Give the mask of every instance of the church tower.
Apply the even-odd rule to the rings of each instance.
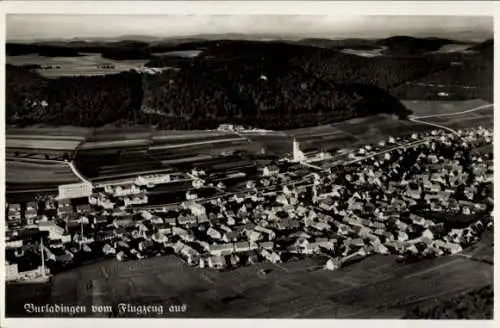
[[[305,160],[306,159],[304,153],[300,150],[299,145],[294,136],[293,141],[293,161],[297,162],[301,162]]]

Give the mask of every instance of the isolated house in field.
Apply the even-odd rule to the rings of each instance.
[[[331,258],[326,262],[325,267],[327,270],[334,271],[342,267],[342,263],[339,259],[335,258]]]
[[[261,251],[261,255],[270,262],[273,263],[281,263],[281,259],[279,255],[276,253],[272,251],[266,249],[262,249]]]
[[[225,268],[227,264],[226,263],[225,257],[221,255],[213,255],[208,258],[208,266],[213,269],[223,269]]]

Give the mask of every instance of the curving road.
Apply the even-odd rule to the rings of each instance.
[[[467,110],[455,113],[436,114],[432,115],[418,116],[411,116],[410,115],[409,120],[415,123],[429,125],[438,128],[446,130],[458,136],[459,136],[458,132],[457,131],[446,126],[435,123],[423,121],[420,119],[439,117],[443,117],[456,116],[465,114],[485,109],[489,108],[493,108],[493,104],[486,104],[488,105],[484,105]]]
[[[409,116],[410,120],[415,119],[420,119],[436,117],[456,116],[485,109],[490,107],[493,108],[494,104],[487,104],[485,105],[484,105],[460,112],[452,113],[437,114],[420,116],[412,116],[414,115]]]
[[[64,161],[65,164],[67,164],[74,174],[84,183],[88,184],[92,186],[92,183],[80,174],[73,163],[73,162],[68,161]]]
[[[456,116],[489,108],[493,108],[493,104],[487,104],[467,110],[461,112],[440,114],[421,116],[410,116],[409,120],[416,123],[429,125],[438,128],[446,130],[457,135],[458,135],[457,131],[445,126],[430,122],[422,121],[419,119],[435,117]],[[419,140],[410,142],[402,145],[398,145],[370,155],[350,161],[343,163],[343,165],[347,165],[352,164],[363,161],[367,159],[387,153],[399,149],[416,145],[438,137],[430,136]],[[331,167],[339,165],[332,165]]]
[[[415,123],[428,125],[431,126],[448,131],[460,137],[460,136],[457,131],[446,126],[434,123],[423,121],[416,119],[412,119],[410,118],[409,120]]]

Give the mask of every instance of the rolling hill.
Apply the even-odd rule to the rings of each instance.
[[[321,124],[380,113],[393,113],[404,117],[408,112],[392,94],[403,100],[405,92],[412,95],[411,82],[433,77],[444,80],[450,75],[463,80],[468,79],[463,73],[478,72],[488,74],[489,66],[468,56],[467,70],[455,68],[449,56],[382,56],[367,58],[343,53],[338,50],[280,41],[268,42],[241,40],[210,40],[171,44],[159,42],[152,44],[140,41],[120,40],[112,43],[99,41],[76,41],[67,46],[78,52],[102,51],[103,55],[119,59],[142,57],[151,59],[146,66],[178,68],[153,75],[132,72],[96,77],[69,77],[47,80],[33,73],[28,68],[7,66],[7,124],[30,124],[41,123],[55,125],[69,124],[83,126],[98,126],[110,124],[145,124],[178,129],[213,128],[222,123],[234,123],[270,129],[288,129]],[[449,40],[435,39],[420,41],[405,37],[395,37],[377,43],[392,49],[403,49],[415,41],[409,51],[427,51],[445,43]],[[161,51],[188,50],[201,49],[201,54],[193,58],[152,55]],[[40,45],[34,44],[16,51],[36,51]],[[345,42],[351,44],[361,41],[354,39]],[[54,50],[55,44],[45,45],[50,47]],[[487,42],[483,47],[488,51]],[[489,79],[484,84],[489,87]]]

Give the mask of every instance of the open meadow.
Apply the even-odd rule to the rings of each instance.
[[[16,56],[7,56],[6,63],[16,66],[31,65],[40,65],[43,69],[35,69],[39,74],[47,78],[55,78],[69,76],[86,76],[99,75],[114,74],[135,69],[142,69],[147,60],[113,60],[101,57],[101,54],[92,54],[88,53],[77,57],[51,57],[41,56],[37,54],[32,54]]]
[[[294,136],[304,151],[325,150],[352,148],[365,144],[374,143],[391,137],[407,136],[413,133],[425,132],[437,128],[426,124],[398,119],[384,114],[373,116],[353,119],[337,123],[286,131],[289,135]],[[403,101],[404,105],[411,110],[416,117],[433,115],[433,117],[422,118],[421,121],[439,124],[454,129],[467,128],[476,126],[493,127],[493,109],[489,106],[476,111],[469,111],[489,104],[485,101],[480,99],[464,101]]]
[[[422,119],[423,121],[446,126],[453,129],[465,129],[473,127],[481,126],[484,128],[493,128],[494,124],[494,115],[493,111],[490,107],[489,109],[484,109],[473,112],[461,114],[462,115],[447,116],[426,118]]]
[[[72,183],[76,183],[80,182],[79,178],[75,175],[66,163],[49,162],[51,163],[32,161],[6,160],[6,179],[7,183],[20,184],[27,183],[25,184],[34,185],[42,183],[49,183],[55,185],[56,187],[60,184]]]
[[[223,272],[189,267],[173,255],[137,261],[121,262],[111,259],[89,265],[58,274],[53,278],[51,294],[38,302],[91,305],[89,304],[115,305],[119,303],[142,304],[187,305],[187,313],[165,313],[161,316],[199,317],[282,318],[300,317],[331,318],[401,318],[408,308],[420,303],[448,297],[455,294],[493,283],[493,265],[459,256],[442,257],[409,264],[398,263],[393,256],[376,255],[335,272],[324,270],[321,266],[324,262],[309,258],[280,265],[271,264],[267,262]],[[260,273],[264,270],[270,270],[267,274]],[[107,314],[93,314],[100,317]],[[16,308],[11,304],[9,308]]]
[[[351,120],[343,122],[296,130],[288,132],[295,137],[300,144],[301,150],[306,151],[311,151],[320,150],[329,151],[341,149],[349,149],[358,147],[365,144],[371,144],[390,138],[388,137],[407,136],[415,132],[423,132],[429,130],[429,126],[404,120],[399,120],[386,115],[379,115]]]
[[[180,57],[193,58],[199,55],[202,51],[200,50],[181,50],[177,51],[173,51],[157,53],[153,53],[153,55],[158,56],[176,56]]]
[[[410,100],[402,100],[403,105],[412,111],[415,116],[433,115],[440,114],[450,114],[457,113],[469,110],[478,107],[483,106],[488,104],[488,102],[484,100],[480,99],[472,99],[474,100],[458,101],[437,101],[439,100],[432,101]]]

